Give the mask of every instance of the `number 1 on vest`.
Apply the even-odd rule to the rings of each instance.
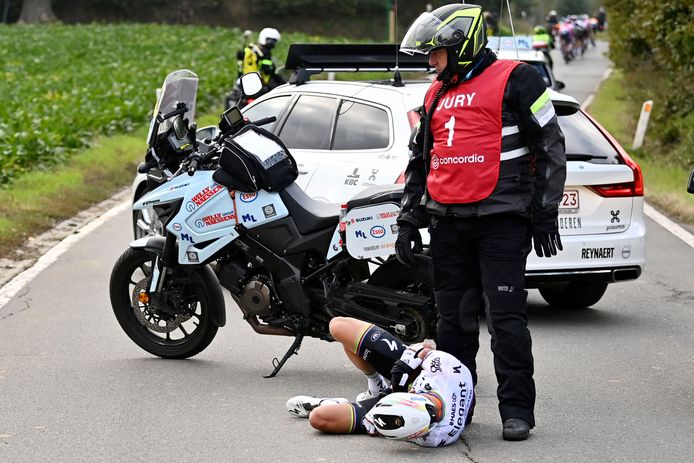
[[[455,116],[451,116],[449,120],[449,121],[443,126],[449,130],[449,133],[447,141],[447,146],[452,146],[452,143],[454,134],[455,120]]]

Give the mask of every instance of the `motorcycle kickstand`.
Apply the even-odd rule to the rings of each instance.
[[[279,362],[277,358],[273,359],[272,363],[275,368],[269,375],[263,376],[266,378],[271,378],[276,375],[291,356],[292,355],[297,355],[301,345],[303,339],[303,335],[296,336],[294,341],[283,357]]]

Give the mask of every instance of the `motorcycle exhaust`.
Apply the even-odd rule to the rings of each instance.
[[[256,315],[251,314],[246,310],[236,301],[238,306],[243,314],[243,318],[247,321],[254,331],[259,334],[273,335],[286,336],[296,336],[296,333],[286,328],[280,327],[273,327],[265,324],[261,324]]]

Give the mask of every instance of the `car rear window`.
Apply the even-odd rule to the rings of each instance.
[[[289,94],[267,99],[243,111],[243,115],[249,119],[252,122],[272,116],[279,118],[284,108],[292,97]],[[262,127],[269,131],[273,131],[276,124],[276,121],[265,125]]]
[[[586,155],[599,156],[599,158],[588,159],[588,157],[581,159],[591,163],[600,164],[621,164],[621,159],[618,153],[615,149],[600,131],[581,110],[569,115],[562,115],[558,116],[558,120],[565,137],[567,159],[571,161],[571,155]]]
[[[302,149],[325,150],[330,149],[330,140],[333,118],[336,112],[337,99],[310,95],[302,95],[292,109],[279,135],[289,149]]]
[[[384,148],[389,147],[390,129],[387,111],[376,107],[347,100],[342,100],[338,114],[332,150],[359,150]]]

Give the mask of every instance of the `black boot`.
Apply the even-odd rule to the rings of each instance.
[[[530,428],[529,423],[519,418],[510,418],[505,420],[503,424],[503,439],[509,441],[519,441],[528,439]]]

